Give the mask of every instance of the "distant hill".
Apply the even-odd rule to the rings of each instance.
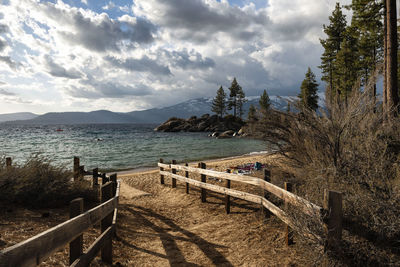
[[[211,108],[212,98],[196,98],[172,106],[160,108],[156,108],[140,111],[134,111],[126,113],[118,113],[105,110],[101,110],[89,112],[63,112],[57,113],[53,112],[38,116],[32,113],[15,113],[14,115],[19,114],[30,114],[31,117],[25,117],[22,115],[19,117],[12,117],[13,114],[7,114],[0,115],[0,122],[8,121],[7,124],[95,124],[108,123],[106,124],[117,123],[151,123],[158,124],[163,122],[172,117],[187,118],[194,116],[198,117],[204,114],[213,114]],[[295,100],[297,97],[290,97],[286,96],[282,97],[272,96],[270,98],[272,107],[281,110],[287,110],[287,99]],[[244,105],[245,115],[242,117],[246,119],[248,110],[251,104],[257,107],[259,106],[259,96],[254,96],[252,97],[247,97],[247,101]],[[2,116],[6,116],[9,115],[8,119],[2,119]]]
[[[10,121],[25,120],[29,120],[37,117],[40,116],[33,113],[27,112],[20,112],[18,113],[12,113],[4,114],[0,114],[0,122]]]
[[[65,112],[55,113],[53,112],[38,116],[35,118],[28,120],[9,122],[7,123],[18,124],[85,124],[108,123],[135,123],[135,120],[130,116],[124,113],[117,113],[105,110],[97,110],[99,111],[85,112]]]

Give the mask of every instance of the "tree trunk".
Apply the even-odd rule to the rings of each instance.
[[[386,94],[387,104],[386,102],[387,115],[392,118],[397,116],[397,110],[399,102],[398,90],[397,83],[397,27],[396,4],[396,0],[386,0],[386,36],[387,40],[386,42],[387,48],[386,63],[387,83]]]

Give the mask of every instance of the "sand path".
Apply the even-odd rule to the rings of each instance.
[[[201,203],[199,190],[191,187],[190,194],[185,194],[185,184],[178,182],[178,188],[172,189],[170,179],[166,179],[166,185],[160,185],[158,171],[146,171],[148,172],[122,175],[118,178],[122,179],[118,227],[117,232],[118,238],[114,243],[114,262],[119,266],[283,266],[287,265],[292,266],[296,257],[296,249],[287,249],[284,245],[284,226],[279,220],[273,217],[265,220],[259,205],[253,204],[238,200],[233,200],[231,214],[227,215],[224,209],[224,199],[221,195],[209,193],[207,199],[207,203]],[[237,159],[228,161],[214,163],[214,169],[222,169],[229,165],[241,163]],[[232,188],[239,186],[233,183]],[[256,188],[248,189],[256,192]]]

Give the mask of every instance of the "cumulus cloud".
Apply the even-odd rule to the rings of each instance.
[[[189,52],[185,49],[181,51],[176,51],[168,52],[170,51],[165,51],[165,53],[171,62],[174,67],[178,67],[184,69],[204,69],[211,68],[215,67],[215,61],[212,59],[208,57],[203,57],[200,53],[193,50]]]
[[[72,79],[76,79],[81,78],[82,74],[78,71],[72,68],[67,70],[67,69],[61,66],[54,62],[52,58],[48,55],[47,54],[44,58],[45,63],[47,70],[49,74],[55,77],[60,77]]]
[[[16,94],[5,89],[0,89],[0,95],[11,96],[17,95]]]
[[[91,77],[87,77],[89,78],[80,80],[78,85],[72,85],[65,89],[65,92],[70,96],[78,98],[91,99],[110,98],[115,99],[127,97],[142,96],[148,95],[152,93],[152,89],[147,86],[143,84],[130,85],[122,84],[116,81],[111,82],[107,81],[99,81]]]
[[[124,45],[133,46],[136,44],[142,44],[151,43],[154,39],[153,35],[156,33],[156,27],[148,20],[141,18],[134,18],[127,15],[119,19],[112,19],[105,13],[98,14],[93,12],[88,12],[82,9],[74,8],[60,2],[54,4],[49,2],[33,3],[30,1],[23,1],[31,10],[34,16],[36,12],[38,17],[43,19],[40,23],[45,23],[55,31],[66,42],[71,45],[80,45],[85,47],[90,50],[94,50],[100,52],[111,50],[117,51]],[[131,18],[128,21],[127,17]]]
[[[145,56],[139,59],[134,58],[120,59],[110,56],[108,56],[104,59],[116,67],[125,69],[129,71],[145,72],[149,72],[155,75],[171,75],[171,72],[168,66],[164,66],[159,64],[156,60],[150,59],[149,57]]]
[[[16,70],[19,65],[18,63],[13,60],[12,60],[10,56],[0,56],[0,62],[2,62],[6,64],[10,69],[15,70]]]
[[[225,2],[194,0],[190,1],[182,0],[172,0],[168,1],[156,0],[138,0],[134,2],[133,9],[134,14],[146,17],[157,24],[169,28],[177,30],[169,33],[175,37],[182,39],[201,42],[206,42],[212,36],[221,32],[226,32],[231,34],[240,39],[249,39],[256,35],[253,25],[266,26],[269,22],[269,17],[262,11],[257,11],[253,8],[240,8],[236,6],[232,6]]]

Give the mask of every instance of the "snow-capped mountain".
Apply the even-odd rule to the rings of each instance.
[[[192,116],[200,116],[204,114],[214,114],[211,110],[212,102],[213,98],[198,98],[185,101],[181,103],[172,106],[160,108],[156,108],[140,111],[134,111],[126,113],[118,113],[104,110],[88,112],[71,112],[49,113],[43,114],[32,119],[28,119],[17,121],[9,122],[7,123],[20,124],[74,124],[107,123],[152,123],[157,124],[165,121],[172,117],[184,118],[188,118]],[[281,97],[277,96],[271,96],[270,100],[273,107],[279,110],[287,110],[288,101],[296,101],[297,97],[291,96],[285,96]],[[247,113],[251,104],[259,108],[259,96],[251,96],[246,98],[247,101],[244,104],[243,109],[245,113],[243,117],[247,118]],[[232,111],[227,112],[232,113]]]

